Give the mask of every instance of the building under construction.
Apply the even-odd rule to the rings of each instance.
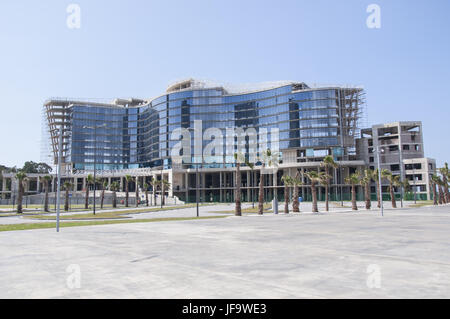
[[[298,170],[304,182],[300,195],[307,201],[310,197],[309,182],[303,172],[309,170],[318,170],[324,157],[330,154],[339,165],[338,169],[333,170],[330,191],[331,199],[349,198],[349,187],[343,182],[346,176],[366,166],[366,160],[356,155],[356,139],[360,137],[361,121],[364,117],[365,93],[361,87],[327,86],[313,87],[301,82],[277,82],[243,86],[225,85],[190,79],[171,84],[165,93],[153,99],[117,99],[109,102],[88,100],[53,98],[46,101],[43,107],[43,158],[55,165],[58,161],[60,136],[62,130],[61,153],[62,177],[72,181],[74,192],[93,186],[86,183],[86,177],[95,170],[98,177],[111,183],[117,180],[123,190],[126,174],[137,178],[139,187],[153,179],[167,179],[172,185],[165,195],[187,202],[195,201],[197,185],[200,191],[201,201],[233,201],[236,169],[233,154],[239,150],[248,160],[253,154],[255,168],[241,165],[242,201],[256,200],[261,172],[264,180],[266,200],[271,200],[275,193],[282,197],[283,187],[281,181],[283,174],[295,175]],[[207,134],[209,129],[219,130],[225,137],[227,129],[255,130],[259,136],[254,140],[248,135],[239,146],[237,142],[231,147],[216,143],[213,159],[206,160],[195,155],[180,163],[174,163],[171,151],[180,140],[173,138],[172,133],[179,128],[190,130],[192,154],[196,154],[193,127],[198,120],[202,122],[201,134],[202,153],[214,139]],[[276,169],[273,174],[264,174],[261,155],[268,148],[278,154]],[[267,138],[262,138],[260,132],[269,132]],[[136,183],[130,183],[129,190],[133,191]],[[325,195],[319,187],[319,198]]]

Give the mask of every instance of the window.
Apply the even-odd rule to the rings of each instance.
[[[389,151],[392,151],[390,152],[394,151],[398,151],[398,146],[396,145],[392,145],[390,146],[389,147]]]
[[[403,145],[403,150],[409,150],[409,148],[410,150],[409,145]]]
[[[370,163],[373,163],[374,161],[374,157],[370,157],[369,160]]]

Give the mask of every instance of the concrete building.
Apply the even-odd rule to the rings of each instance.
[[[306,170],[317,169],[325,155],[332,155],[341,167],[333,173],[331,184],[332,199],[341,195],[345,176],[365,166],[365,162],[357,158],[354,140],[359,137],[360,119],[364,112],[365,94],[363,88],[337,86],[313,88],[302,82],[276,82],[259,84],[255,86],[230,86],[189,79],[171,84],[165,93],[153,99],[117,99],[111,102],[83,101],[57,98],[46,101],[44,105],[44,124],[48,133],[53,163],[57,163],[59,130],[63,128],[62,154],[63,176],[73,179],[74,189],[78,191],[86,188],[86,177],[96,168],[98,177],[112,181],[118,180],[123,188],[125,175],[137,177],[141,186],[152,178],[169,180],[173,187],[165,194],[189,202],[195,201],[197,184],[203,201],[232,201],[234,196],[235,172],[234,152],[241,152],[248,158],[253,155],[260,157],[267,147],[278,151],[281,159],[276,174],[264,176],[266,199],[270,200],[276,192],[280,198],[283,191],[281,180],[283,174],[301,172],[305,183],[300,192],[306,200],[310,197],[309,182],[303,174]],[[205,150],[212,141],[212,137],[204,139],[209,129],[219,129],[219,135],[226,136],[228,128],[248,130],[253,129],[258,133],[254,141],[249,135],[241,142],[236,141],[231,148],[221,143],[207,160],[194,155],[180,164],[173,161],[171,151],[179,141],[171,135],[178,128],[193,129],[196,121],[202,121],[201,136],[201,151]],[[243,164],[242,171],[243,201],[257,200],[258,183],[262,165],[261,161],[257,161],[254,171]],[[270,132],[267,139],[260,137],[263,131]],[[190,145],[196,145],[193,131]],[[277,133],[276,139],[272,133],[275,129]],[[325,196],[319,188],[320,197]]]
[[[425,158],[424,150],[422,124],[420,121],[404,121],[375,125],[370,128],[361,130],[361,138],[357,139],[356,144],[358,159],[363,160],[370,169],[378,169],[378,160],[377,151],[379,151],[380,165],[381,169],[386,169],[390,171],[395,175],[401,176],[401,180],[408,179],[417,197],[421,199],[429,199],[431,195],[431,189],[429,185],[429,177],[436,173],[436,164],[434,159]],[[387,184],[383,184],[383,192],[388,192],[387,188]],[[396,189],[396,194],[400,195],[402,189]],[[374,186],[371,192],[375,193]]]

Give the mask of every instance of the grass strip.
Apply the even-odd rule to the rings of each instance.
[[[106,212],[99,212],[94,215],[91,213],[76,214],[68,215],[63,215],[66,213],[61,213],[60,220],[73,220],[88,219],[86,220],[106,219],[131,218],[127,215],[145,213],[154,212],[167,211],[180,209],[191,208],[196,205],[190,204],[186,205],[178,206],[170,206],[162,208],[158,207],[152,207],[141,209],[120,210],[116,211]],[[44,220],[56,220],[56,216],[26,216],[25,218],[29,219]]]
[[[66,222],[60,222],[60,228],[71,227],[85,226],[104,225],[115,224],[138,223],[158,222],[175,221],[197,220],[204,219],[211,219],[224,218],[228,216],[208,216],[206,217],[179,217],[165,218],[143,219],[119,220],[90,221]],[[46,223],[29,223],[4,225],[0,225],[0,232],[7,231],[30,230],[37,229],[41,229],[56,228],[56,222],[48,222]]]

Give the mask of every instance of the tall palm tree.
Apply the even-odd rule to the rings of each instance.
[[[439,204],[441,205],[445,203],[444,196],[445,198],[443,188],[444,184],[442,179],[438,176],[437,175],[436,182],[438,188],[439,196]]]
[[[319,165],[325,169],[325,173],[330,176],[329,180],[328,178],[327,181],[327,183],[323,186],[325,186],[326,200],[326,211],[329,211],[329,202],[328,198],[329,192],[329,187],[330,181],[331,179],[330,169],[336,169],[338,166],[338,164],[336,163],[331,155],[326,155],[328,156],[325,156],[321,164]]]
[[[320,184],[321,178],[321,173],[313,170],[311,171],[305,172],[305,174],[310,181],[311,183],[310,188],[311,186],[312,200],[312,212],[314,213],[318,213],[317,194],[317,189],[316,187],[319,182]]]
[[[436,187],[436,181],[439,177],[436,175],[431,175],[430,178],[429,183],[433,193],[433,205],[438,205],[438,201]]]
[[[297,170],[295,177],[291,178],[290,180],[291,184],[294,188],[293,195],[293,212],[300,212],[299,195],[299,186],[303,184],[302,180],[300,177],[300,172]]]
[[[145,192],[146,204],[147,208],[149,206],[149,202],[148,191],[149,185],[145,182],[144,181],[143,187]]]
[[[380,208],[381,208],[382,195],[380,193],[380,186],[379,173],[378,169],[376,169],[372,171],[372,179],[375,181],[376,185],[377,203],[377,207]]]
[[[171,183],[167,182],[169,181],[163,178],[161,181],[161,207],[165,205],[165,192],[166,190],[170,190],[171,184]]]
[[[101,198],[101,202],[100,204],[102,210],[104,206],[104,204],[105,190],[107,189],[109,185],[107,180],[105,180],[105,182],[104,180],[102,184],[101,182],[102,187]]]
[[[439,169],[439,170],[442,176],[444,191],[444,198],[446,203],[450,203],[450,195],[448,183],[450,174],[450,170],[449,169],[447,161],[444,165],[445,166]]]
[[[266,164],[262,163],[262,168],[260,171],[259,187],[258,202],[258,214],[261,215],[263,214],[264,196],[264,174],[262,173],[265,165]]]
[[[382,176],[388,180],[389,184],[389,189],[391,200],[392,206],[393,208],[397,208],[395,196],[394,191],[394,187],[400,185],[400,177],[396,175],[393,175],[392,172],[389,171],[385,169],[383,169],[382,172]]]
[[[283,175],[281,179],[284,185],[284,212],[285,214],[289,214],[289,187],[293,184],[292,179],[289,175]]]
[[[126,194],[125,199],[125,207],[129,207],[129,184],[133,179],[130,175],[126,175],[125,178],[125,190]]]
[[[118,182],[116,181],[112,183],[111,182],[110,188],[113,193],[113,197],[112,204],[113,208],[116,208],[117,206],[117,197],[116,193],[120,188],[120,186]]]
[[[269,149],[266,150],[261,153],[260,158],[262,165],[262,167],[260,171],[259,192],[258,205],[258,214],[262,215],[263,213],[264,205],[263,207],[264,197],[264,178],[262,177],[266,174],[263,173],[266,166],[271,167],[275,165],[277,165],[277,155],[274,153]],[[274,195],[276,191],[274,188]]]
[[[92,175],[90,173],[87,177],[86,182],[85,199],[85,209],[88,209],[89,207],[89,186],[93,184],[94,183],[94,179]]]
[[[139,201],[139,181],[137,175],[135,178],[135,207],[138,207]]]
[[[253,209],[255,205],[254,201],[254,197],[253,182],[254,172],[255,164],[250,162],[248,159],[245,159],[245,164],[250,168],[251,172],[251,182],[248,184],[251,185],[251,191],[252,203],[252,207]]]
[[[356,185],[360,182],[359,178],[359,174],[355,173],[353,173],[345,178],[345,180],[346,184],[350,184],[351,185],[352,203],[352,210],[358,210],[356,200]]]
[[[52,177],[48,175],[47,175],[43,177],[43,181],[45,193],[44,202],[44,210],[45,212],[49,212],[49,184],[52,179]]]
[[[73,185],[69,181],[65,181],[67,182],[64,182],[63,187],[65,191],[65,200],[64,209],[65,211],[69,211],[69,192]]]
[[[320,174],[319,172],[320,184],[323,185],[325,188],[325,197],[326,207],[326,211],[329,211],[329,186],[332,176],[325,172],[321,172]]]
[[[18,194],[17,213],[19,214],[23,213],[22,202],[23,202],[24,190],[24,184],[27,178],[27,175],[23,172],[19,171],[15,176],[18,181]]]
[[[154,206],[158,205],[157,204],[157,189],[158,187],[161,183],[158,179],[154,178],[152,178],[151,183],[153,191],[154,202]]]
[[[364,171],[359,174],[359,181],[364,190],[365,206],[366,209],[369,210],[371,209],[370,187],[370,184],[372,180],[374,174],[372,170],[370,169],[365,169]]]
[[[234,153],[234,157],[236,164],[236,175],[235,196],[235,216],[242,216],[241,205],[241,174],[240,167],[241,163],[245,161],[244,156],[240,153]]]

